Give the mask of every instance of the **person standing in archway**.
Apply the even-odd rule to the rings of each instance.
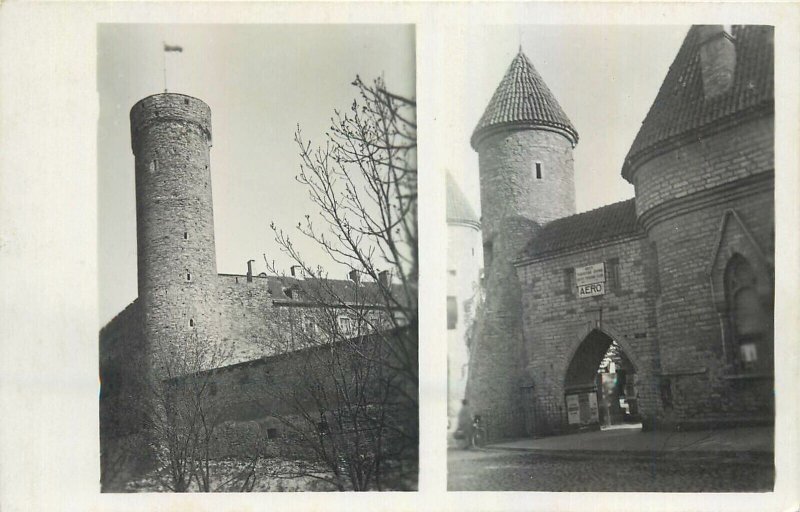
[[[458,419],[457,430],[460,434],[459,438],[466,441],[463,448],[468,449],[471,447],[473,435],[473,415],[467,399],[463,399],[461,408],[458,415]]]

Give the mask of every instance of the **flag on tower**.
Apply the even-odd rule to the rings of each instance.
[[[165,43],[164,44],[164,51],[167,52],[182,52],[183,50],[182,46],[174,45],[169,45]]]

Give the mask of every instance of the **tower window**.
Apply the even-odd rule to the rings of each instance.
[[[195,324],[193,319],[190,319],[189,321],[189,325],[190,327],[194,327]]]
[[[458,320],[458,313],[457,300],[455,296],[447,296],[447,329],[450,330],[456,329]]]
[[[493,259],[493,245],[491,241],[485,242],[483,247],[484,257],[484,263],[485,267],[490,267]]]
[[[186,277],[187,282],[191,281],[191,275],[192,274],[188,273],[187,272]]]
[[[535,165],[536,180],[537,179],[542,179],[542,166],[540,162],[536,162]]]
[[[188,232],[184,232],[183,234],[183,238],[184,240],[188,240]]]
[[[184,99],[184,104],[189,105],[189,101],[188,99]]]

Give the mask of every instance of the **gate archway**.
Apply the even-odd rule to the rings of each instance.
[[[637,368],[629,354],[616,339],[603,330],[596,328],[589,331],[576,348],[566,368],[564,380],[564,397],[567,413],[568,426],[572,428],[608,426],[626,423],[635,423],[638,419],[638,401],[635,387]]]

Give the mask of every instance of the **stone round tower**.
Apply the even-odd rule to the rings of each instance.
[[[575,213],[573,149],[578,140],[577,132],[532,64],[520,49],[494,94],[471,138],[471,145],[479,154],[485,286],[486,298],[480,336],[472,350],[467,394],[474,411],[492,416],[494,425],[490,436],[498,437],[524,434],[532,419],[524,412],[530,401],[524,390],[528,384],[525,371],[528,355],[523,341],[521,296],[514,261],[540,225]]]
[[[146,97],[133,106],[130,113],[132,144],[135,161],[137,219],[138,289],[145,340],[155,358],[156,369],[173,374],[187,364],[170,359],[171,354],[180,356],[201,346],[210,347],[219,340],[219,313],[215,313],[217,271],[216,265],[211,184],[209,165],[211,138],[211,109],[201,100],[181,94],[165,93]]]
[[[695,25],[688,32],[635,139],[623,165],[622,176],[636,187],[636,213],[657,257],[659,371],[661,376],[653,395],[659,397],[656,421],[666,424],[684,422],[771,421],[774,414],[774,353],[773,324],[775,227],[774,210],[774,28],[769,26]],[[683,407],[672,407],[672,397],[681,397]]]

